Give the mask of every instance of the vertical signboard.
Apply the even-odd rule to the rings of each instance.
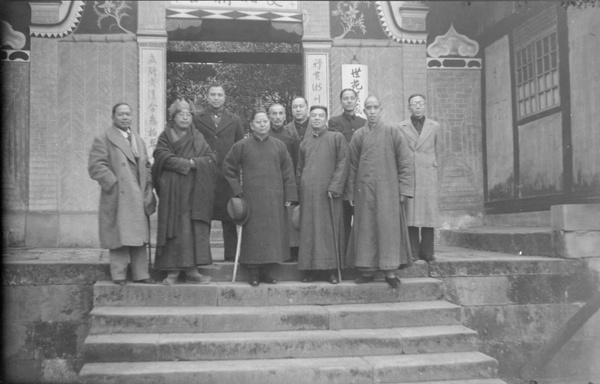
[[[147,145],[147,151],[150,158],[152,158],[152,153],[156,145],[159,134],[163,131],[165,123],[165,112],[166,108],[165,103],[165,83],[166,75],[164,71],[165,66],[163,62],[166,60],[165,53],[165,49],[160,48],[140,47],[140,87],[141,91],[140,98],[140,135]]]
[[[363,112],[363,105],[364,101],[368,96],[368,66],[359,64],[342,64],[342,89],[349,88],[354,90],[357,94],[356,114],[362,117],[366,117]]]
[[[308,85],[307,100],[310,105],[322,105],[328,107],[329,100],[328,83],[329,66],[328,63],[328,55],[323,53],[306,53],[306,78],[308,81]]]

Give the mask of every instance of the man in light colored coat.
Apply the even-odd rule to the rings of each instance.
[[[399,127],[405,137],[414,159],[414,172],[415,176],[414,197],[407,201],[407,220],[413,258],[428,261],[434,261],[434,229],[438,224],[438,169],[441,152],[440,124],[426,117],[426,98],[420,94],[414,94],[408,98],[408,107],[412,114],[411,118],[401,122]]]
[[[99,234],[101,247],[109,249],[111,276],[115,284],[124,285],[126,281],[127,266],[130,261],[132,278],[136,282],[151,284],[155,283],[149,276],[146,248],[150,238],[148,217],[155,211],[156,201],[152,188],[150,165],[143,140],[131,127],[132,113],[130,106],[125,103],[118,103],[113,107],[112,118],[114,124],[94,139],[89,156],[88,169],[90,177],[98,182],[101,188],[99,211]]]

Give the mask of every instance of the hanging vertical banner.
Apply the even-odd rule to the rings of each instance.
[[[368,66],[359,64],[342,64],[342,89],[349,88],[354,90],[357,94],[356,114],[362,117],[366,117],[363,111],[363,105],[364,101],[368,96]]]
[[[328,85],[328,75],[329,71],[328,60],[328,55],[320,53],[306,53],[306,79],[308,79],[308,87],[307,100],[310,105],[322,105],[328,107],[329,98]]]
[[[164,71],[165,50],[161,48],[156,48],[142,47],[140,50],[140,108],[140,135],[145,142],[147,147],[148,156],[152,158],[153,151],[156,146],[158,137],[164,128],[166,104],[165,99],[165,81],[166,75]]]

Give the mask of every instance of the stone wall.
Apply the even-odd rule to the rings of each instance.
[[[427,71],[428,83],[427,95],[428,99],[428,116],[441,123],[442,131],[443,150],[441,161],[440,186],[440,209],[442,216],[442,227],[449,228],[471,225],[480,222],[483,211],[482,143],[481,99],[480,70],[442,69],[432,69]]]
[[[8,241],[10,246],[52,246],[56,247],[69,246],[98,247],[97,212],[100,187],[87,174],[87,160],[93,137],[111,125],[111,107],[119,101],[129,102],[134,112],[133,126],[137,128],[138,90],[138,61],[137,44],[131,37],[129,41],[104,39],[100,41],[78,34],[77,39],[72,36],[60,39],[32,38],[31,64],[10,63],[3,69],[3,73],[11,75],[5,90],[11,93],[10,102],[3,106],[5,113],[3,146],[12,146],[6,153],[3,170],[4,214],[2,229],[8,231]]]
[[[499,360],[499,376],[510,383],[522,384],[521,370],[537,350],[547,343],[552,336],[578,311],[600,286],[600,276],[599,259],[577,260],[552,260],[532,257],[530,262],[514,262],[497,260],[493,263],[480,263],[476,261],[465,261],[461,263],[436,263],[430,270],[430,276],[444,280],[446,290],[445,299],[463,307],[463,324],[479,333],[480,351]],[[600,366],[597,358],[600,354],[600,337],[596,331],[600,326],[600,313],[596,313],[588,322],[558,353],[537,378],[580,379],[582,383],[597,377]]]
[[[100,250],[88,250],[80,249],[71,251],[46,249],[21,252],[18,263],[11,261],[11,251],[3,255],[2,277],[3,285],[2,343],[3,349],[2,362],[4,383],[77,383],[78,373],[83,363],[82,359],[83,355],[82,347],[89,328],[87,318],[93,304],[93,284],[98,280],[110,280],[107,253]]]

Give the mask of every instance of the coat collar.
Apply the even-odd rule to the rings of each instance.
[[[129,142],[122,134],[116,126],[112,125],[107,132],[107,136],[109,140],[125,154],[129,161],[135,164],[136,163],[131,146]],[[138,148],[140,148],[140,144],[138,138],[133,129],[130,129],[131,134],[133,139],[138,143]]]
[[[233,122],[232,113],[225,109],[223,111],[220,122],[216,127],[210,113],[208,108],[200,112],[198,119],[201,123],[216,133],[220,132]]]
[[[433,121],[426,117],[422,127],[421,134],[419,134],[415,127],[414,127],[410,118],[404,121],[400,125],[400,129],[406,134],[407,138],[415,143],[414,148],[416,149],[422,145],[433,132]]]

